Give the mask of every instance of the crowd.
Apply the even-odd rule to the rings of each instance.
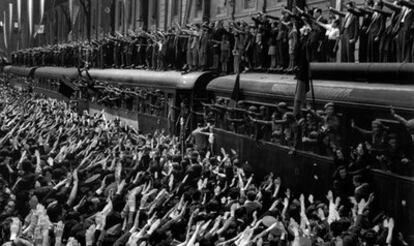
[[[0,240],[2,245],[40,245],[44,246],[81,245],[93,246],[106,245],[186,245],[235,245],[239,246],[258,245],[408,245],[400,231],[399,223],[385,213],[374,214],[372,207],[376,200],[363,174],[352,176],[343,165],[339,166],[338,171],[334,176],[333,188],[324,198],[288,189],[283,184],[283,177],[277,177],[272,173],[263,178],[256,177],[248,165],[240,160],[236,151],[214,153],[208,150],[197,151],[189,145],[182,149],[177,138],[161,132],[142,134],[118,121],[108,121],[103,114],[90,115],[76,113],[66,103],[42,97],[33,93],[23,93],[3,86],[0,91],[0,164],[0,218]]]
[[[177,24],[166,31],[153,30],[149,32],[145,31],[109,34],[99,40],[73,42],[20,50],[12,54],[12,63],[18,65],[34,66],[43,65],[89,67],[144,68],[156,70],[165,70],[170,69],[190,71],[210,69],[226,73],[248,70],[293,72],[304,57],[311,62],[335,62],[340,49],[341,62],[355,62],[355,48],[358,42],[358,62],[412,62],[414,53],[412,27],[414,20],[413,10],[414,3],[407,0],[399,0],[391,3],[386,0],[365,0],[364,6],[358,8],[352,0],[346,3],[345,13],[331,8],[328,20],[322,16],[322,10],[318,8],[304,10],[296,8],[291,11],[284,8],[280,17],[261,13],[251,18],[251,24],[244,21],[232,21],[225,23],[221,21],[181,26]]]

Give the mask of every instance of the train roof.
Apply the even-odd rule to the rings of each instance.
[[[414,63],[310,63],[311,74],[313,79],[333,80],[340,81],[352,81],[374,83],[406,84],[414,84]]]
[[[3,70],[4,72],[14,74],[14,75],[27,77],[31,75],[31,72],[37,67],[31,67],[19,66],[15,66],[7,65],[9,66],[5,66]]]
[[[185,74],[175,71],[156,71],[124,69],[88,69],[89,74],[92,79],[108,81],[119,83],[123,85],[129,86],[152,87],[157,88],[180,89],[186,89],[190,90],[197,86],[201,82],[206,82],[203,80],[211,80],[212,72],[193,72]],[[84,71],[81,76],[86,77],[88,76]]]
[[[34,72],[34,77],[39,78],[60,79],[64,78],[71,79],[75,79],[80,76],[79,75],[78,69],[74,67],[69,68],[61,67],[51,67],[45,66],[47,67],[38,67]]]
[[[315,96],[316,100],[323,101],[334,101],[340,104],[354,104],[370,106],[386,106],[393,105],[400,108],[410,109],[414,108],[414,85],[404,85],[373,83],[366,83],[346,81],[313,80]],[[266,74],[260,73],[248,73],[240,75],[240,87],[242,95],[267,98],[277,97],[280,98],[294,98],[296,87],[296,80],[293,75]],[[207,90],[225,94],[230,94],[234,87],[236,75],[228,75],[230,76],[219,77],[211,81],[207,86]],[[307,96],[310,97],[310,92]]]

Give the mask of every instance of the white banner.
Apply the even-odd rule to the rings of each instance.
[[[73,10],[72,10],[73,12],[70,18],[71,18],[72,27],[73,26],[74,26],[78,17],[78,15],[80,11],[80,7],[78,6],[73,6]]]
[[[21,0],[17,0],[17,9],[18,23],[19,29],[21,26]]]
[[[9,3],[9,37],[11,37],[11,35],[13,28],[13,4],[11,3]]]
[[[38,23],[42,24],[44,16],[45,2],[45,0],[40,0],[40,22]]]
[[[6,25],[7,21],[6,16],[6,11],[4,11],[3,14],[4,14],[3,23],[4,23],[3,26],[3,32],[4,42],[5,48],[7,51],[8,47],[7,32],[6,28],[7,24]]]
[[[73,12],[73,1],[75,0],[69,0],[69,15],[71,19],[72,23],[73,22],[72,18]]]
[[[29,28],[29,33],[30,37],[32,36],[33,32],[33,0],[27,0],[28,8],[28,12]]]

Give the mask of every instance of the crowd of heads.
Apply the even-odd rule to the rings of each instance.
[[[328,24],[322,16],[322,10],[318,8],[307,11],[310,13],[292,12],[285,9],[280,17],[259,13],[247,21],[212,22],[208,21],[196,24],[181,26],[177,24],[165,31],[156,30],[148,31],[141,30],[136,32],[130,31],[124,35],[116,31],[113,35],[109,34],[99,40],[85,41],[74,41],[66,43],[26,49],[14,52],[12,56],[12,63],[18,65],[35,66],[68,66],[110,68],[144,68],[156,70],[164,70],[171,69],[189,71],[209,69],[224,73],[237,73],[245,70],[276,71],[293,72],[300,57],[298,53],[304,46],[309,47],[310,61],[332,61],[339,46],[335,43],[339,35],[332,39],[325,35],[325,28],[337,30],[335,35],[339,33],[338,20],[331,18],[332,23]],[[307,38],[309,34],[313,34],[312,38]],[[329,48],[325,48],[325,43],[329,44]]]
[[[158,131],[153,134],[142,134],[118,120],[108,121],[103,114],[90,115],[86,112],[82,114],[75,111],[65,102],[43,97],[34,93],[24,93],[2,85],[0,104],[0,170],[1,244],[6,245],[118,245],[236,245],[240,246],[289,244],[294,246],[327,244],[358,245],[407,245],[400,231],[398,222],[385,213],[374,214],[372,206],[376,201],[371,187],[361,175],[351,176],[343,170],[339,170],[332,189],[326,196],[314,196],[303,191],[291,190],[283,185],[283,178],[271,173],[265,177],[255,177],[254,167],[242,161],[235,150],[213,152],[208,149],[197,151],[190,147],[180,146],[181,142],[174,136]]]

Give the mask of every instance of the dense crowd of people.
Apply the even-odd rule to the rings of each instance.
[[[258,245],[408,245],[400,231],[399,223],[385,213],[373,214],[372,205],[377,201],[363,174],[352,176],[342,164],[334,177],[333,189],[323,198],[284,187],[282,178],[272,173],[262,179],[255,176],[252,167],[240,160],[236,151],[213,153],[209,149],[197,151],[190,146],[180,146],[181,141],[160,131],[150,134],[142,134],[118,121],[108,121],[103,114],[79,114],[64,102],[42,97],[37,94],[20,92],[3,85],[0,91],[0,176],[0,217],[1,245],[56,245],[126,245],[130,246],[139,245],[235,245],[239,246]]]
[[[290,10],[284,9],[281,16],[273,16],[261,13],[252,18],[251,24],[244,21],[233,21],[225,23],[221,21],[181,26],[177,24],[166,31],[157,30],[109,34],[100,40],[70,42],[16,51],[12,56],[12,63],[18,65],[34,66],[43,65],[89,67],[144,68],[158,70],[172,69],[189,71],[210,69],[224,73],[228,73],[249,70],[294,72],[303,57],[312,62],[337,61],[337,53],[340,49],[340,62],[355,62],[355,48],[358,42],[358,62],[412,62],[414,58],[412,26],[414,22],[413,3],[407,0],[399,0],[392,3],[385,0],[365,0],[364,7],[357,7],[353,1],[346,2],[345,13],[331,8],[328,20],[322,16],[322,10],[318,8],[304,10],[297,8]]]

